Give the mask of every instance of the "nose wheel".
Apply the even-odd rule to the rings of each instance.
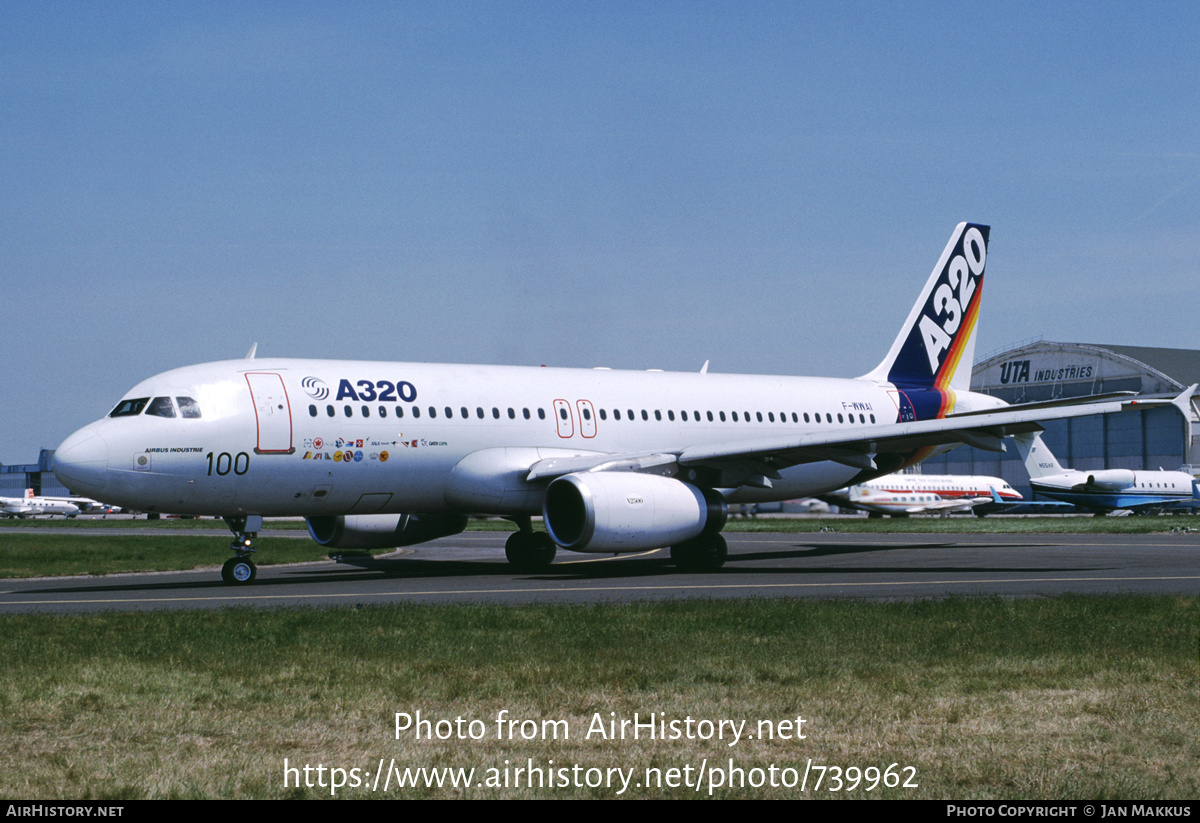
[[[222,578],[225,583],[231,585],[249,584],[255,580],[257,569],[250,556],[256,551],[253,544],[258,532],[262,526],[262,517],[255,515],[223,518],[234,535],[230,548],[236,555],[222,565]]]
[[[256,565],[247,557],[235,557],[226,561],[222,568],[222,578],[225,583],[232,585],[250,583],[256,578]]]

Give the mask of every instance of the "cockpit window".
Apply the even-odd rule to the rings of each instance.
[[[190,397],[176,397],[175,399],[182,417],[187,418],[200,418],[201,414],[200,407],[196,400]]]
[[[176,415],[174,406],[170,397],[154,397],[146,410],[147,415],[157,416],[167,418],[174,418]]]
[[[134,398],[132,399],[124,399],[113,409],[109,416],[113,418],[127,416],[135,416],[140,414],[145,406],[149,402],[150,398]]]

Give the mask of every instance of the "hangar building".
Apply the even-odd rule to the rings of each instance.
[[[975,365],[971,388],[1014,404],[1129,390],[1154,397],[1174,398],[1193,383],[1200,383],[1200,351],[1160,348],[1055,342],[1039,340],[990,356]],[[1200,475],[1200,417],[1193,397],[1188,420],[1173,406],[1048,422],[1043,440],[1063,466],[1082,470],[1112,468],[1185,470]],[[1029,477],[1014,446],[1009,442],[1005,453],[999,454],[963,446],[923,462],[921,471],[928,474],[974,474],[1000,476],[1030,498]]]
[[[27,489],[32,488],[36,496],[68,496],[69,492],[52,473],[53,450],[42,449],[37,464],[0,465],[0,497],[22,497]]]

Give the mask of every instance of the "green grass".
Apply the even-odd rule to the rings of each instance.
[[[392,606],[355,609],[186,612],[53,617],[40,615],[0,617],[0,743],[10,767],[0,771],[0,796],[29,798],[248,797],[330,797],[330,788],[284,786],[283,763],[375,771],[380,758],[407,766],[479,769],[537,765],[644,770],[733,763],[743,769],[804,766],[913,767],[918,788],[843,791],[723,787],[717,797],[855,797],[987,799],[1185,799],[1200,796],[1200,713],[1197,598],[1066,596],[1042,600],[946,600],[905,603],[776,600],[579,606]],[[805,740],[743,740],[733,748],[720,741],[583,739],[594,716],[631,718],[634,712],[677,719],[804,720]],[[428,720],[481,720],[486,731],[482,740],[418,740],[395,733],[395,713],[419,712]],[[390,797],[613,797],[612,788],[471,788],[389,791]],[[518,720],[565,721],[570,739],[498,740],[494,720],[502,709]],[[626,797],[696,797],[692,788],[630,788]],[[360,787],[338,791],[338,797],[381,797]]]
[[[204,566],[218,566],[231,556],[228,547],[232,535],[215,533],[210,538],[167,533],[124,536],[106,535],[88,531],[78,535],[20,534],[0,534],[0,578],[15,578],[85,574],[96,575],[120,572],[186,570]],[[311,540],[276,539],[269,541],[269,549],[255,556],[255,562],[261,565],[316,561],[328,558],[328,551]]]
[[[76,518],[48,518],[6,519],[0,520],[0,529],[71,529],[101,531],[117,529],[130,529],[156,531],[194,530],[199,529],[229,532],[224,520],[212,518],[167,518],[153,519],[143,518],[106,518],[85,516]],[[265,529],[283,529],[306,530],[306,524],[300,519],[272,519],[266,521]]]

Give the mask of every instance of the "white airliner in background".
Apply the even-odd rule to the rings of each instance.
[[[726,505],[808,497],[894,472],[962,442],[999,451],[1005,435],[1038,430],[1038,420],[1119,411],[1127,398],[1013,406],[968,390],[990,228],[965,223],[958,225],[887,355],[872,372],[852,379],[465,365],[285,359],[245,359],[178,368],[134,386],[107,416],[72,434],[57,450],[54,473],[72,490],[141,511],[223,516],[236,536],[222,576],[230,583],[253,580],[252,543],[265,516],[305,516],[314,540],[333,549],[397,547],[459,533],[472,513],[509,517],[520,527],[507,543],[506,555],[518,567],[537,568],[552,562],[558,546],[581,552],[619,553],[666,547],[679,567],[712,570],[724,563]],[[531,517],[542,514],[548,534],[533,531]]]
[[[1030,475],[1031,485],[1035,493],[1102,514],[1118,510],[1146,513],[1200,508],[1200,488],[1195,477],[1183,471],[1112,469],[1082,471],[1064,468],[1042,441],[1040,434],[1030,433],[1015,437],[1018,450]],[[1174,401],[1184,415],[1189,415],[1190,411],[1186,406],[1197,386],[1193,385]]]
[[[874,516],[889,515],[903,517],[913,514],[947,514],[957,512],[973,512],[981,515],[1005,510],[1006,505],[1020,502],[1024,498],[1009,483],[998,477],[955,475],[892,474],[822,495],[822,499],[839,506],[863,510]]]

